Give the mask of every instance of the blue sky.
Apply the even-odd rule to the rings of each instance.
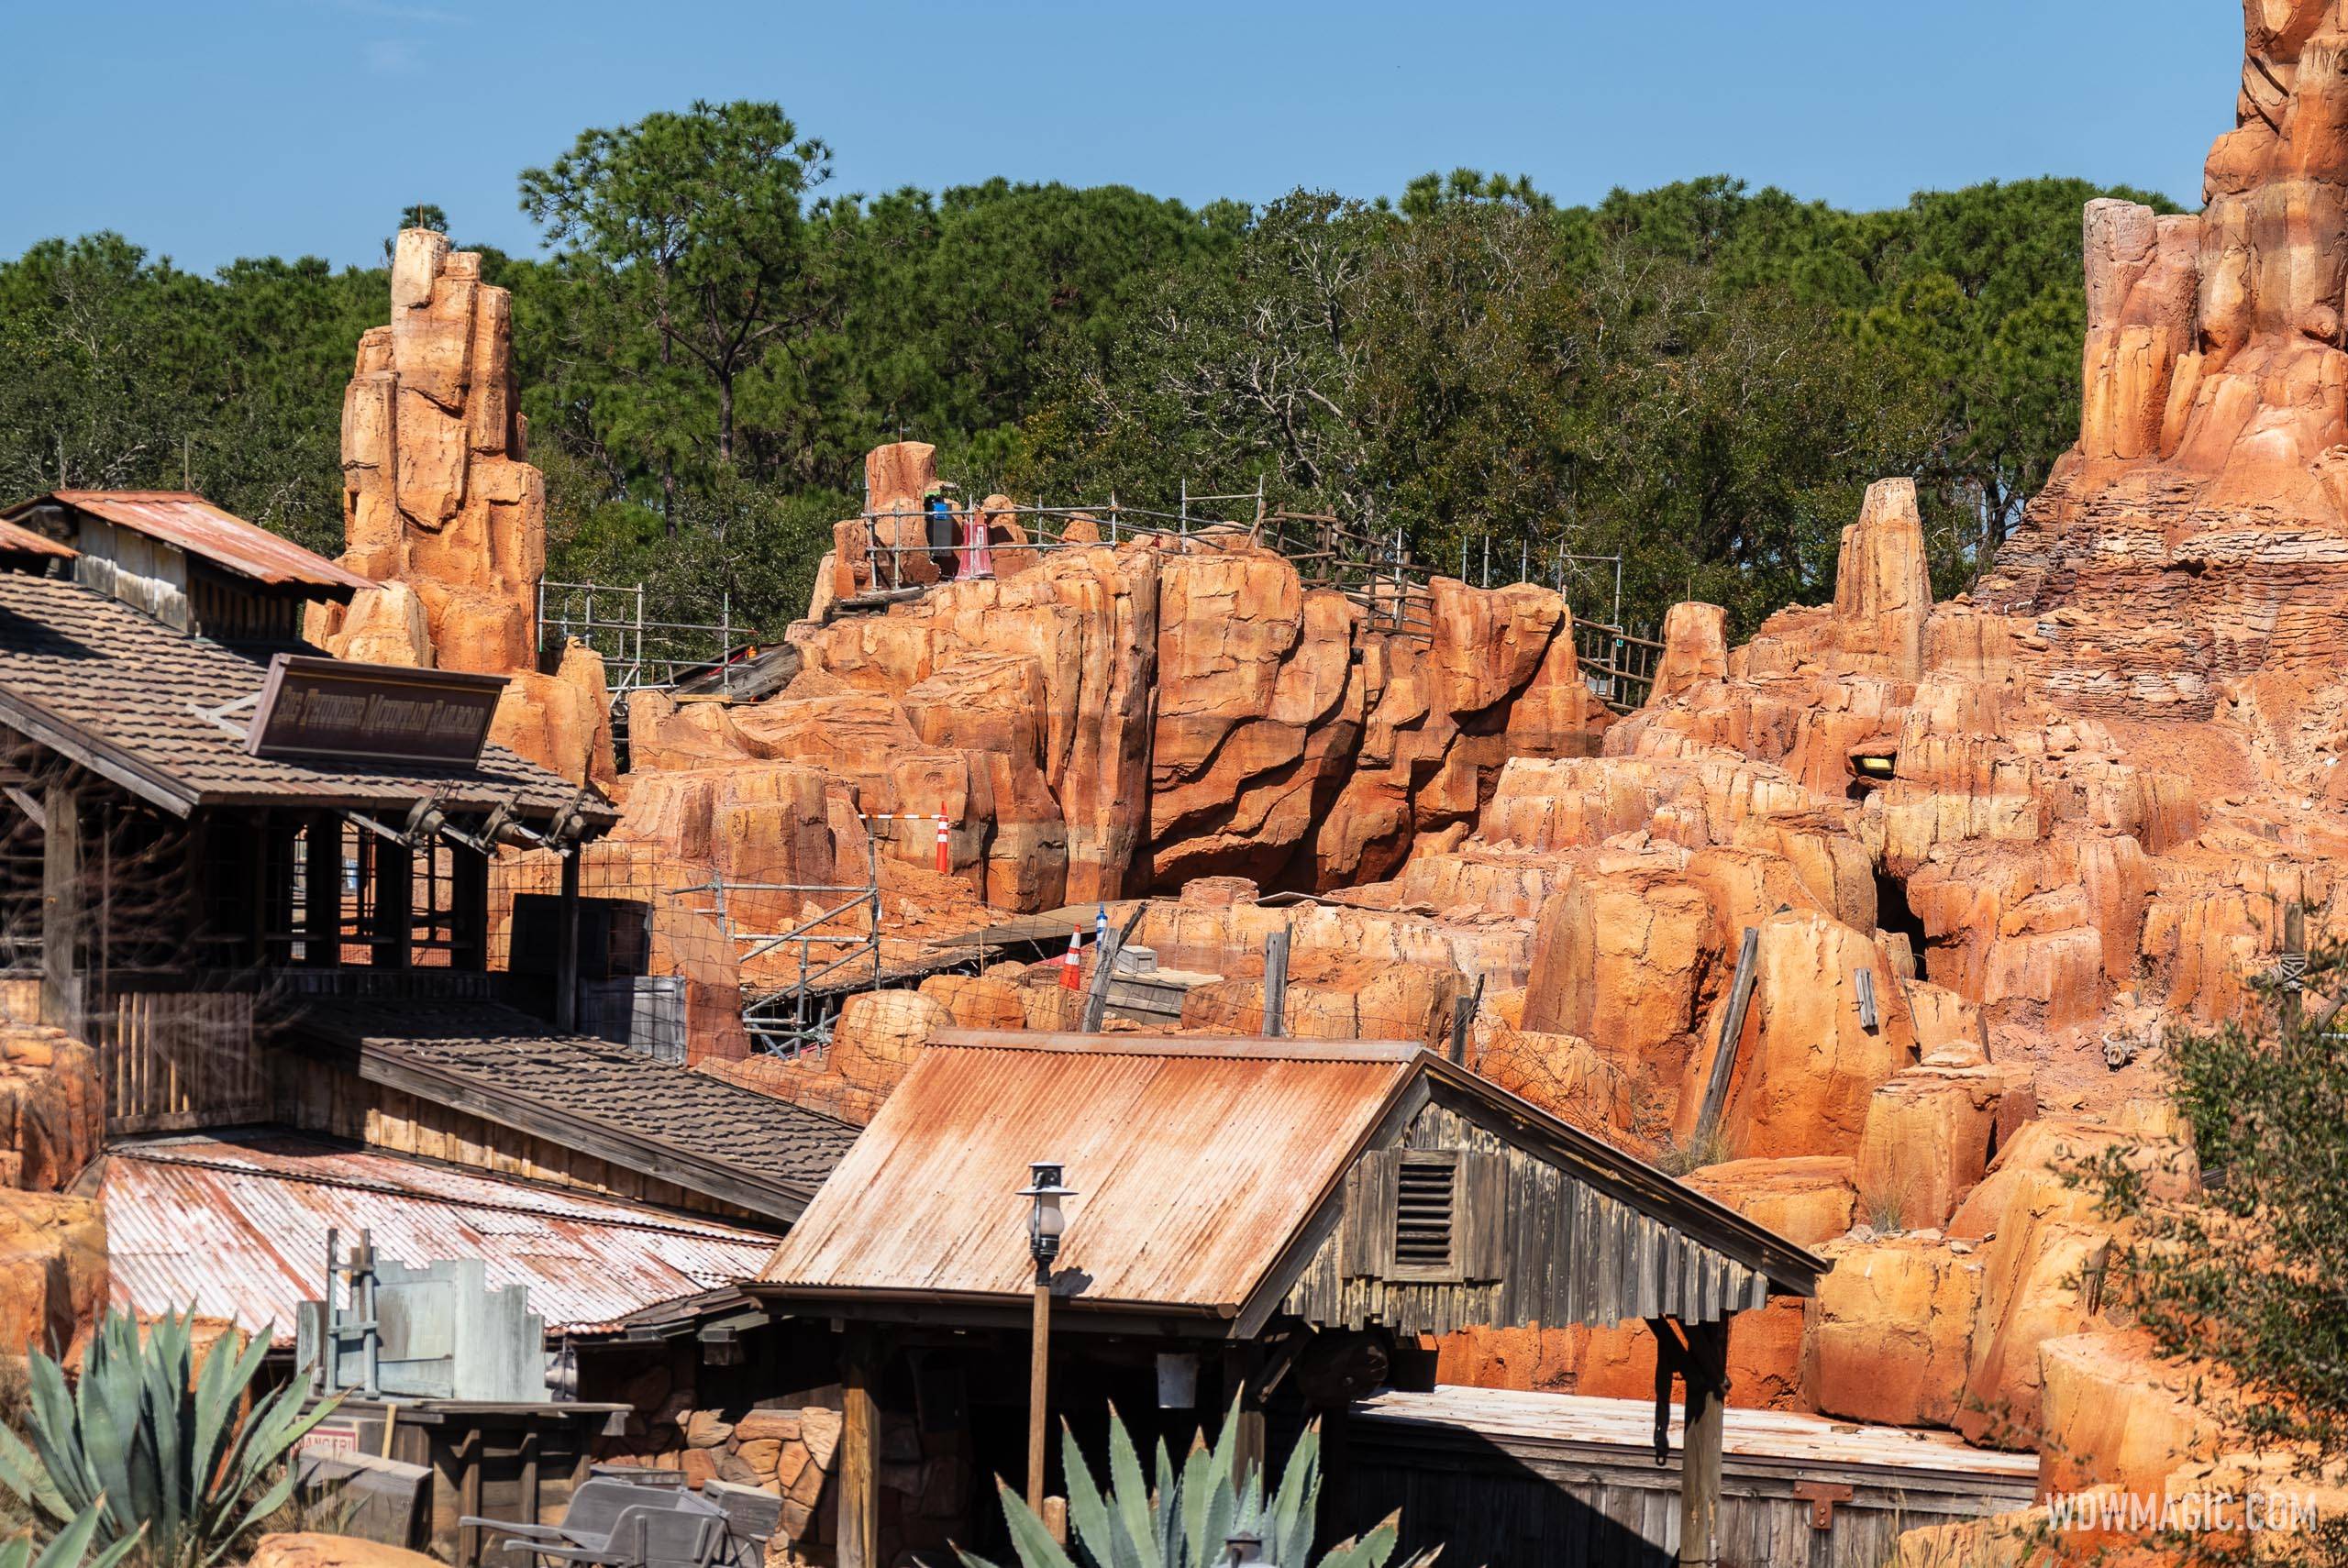
[[[1912,190],[2051,172],[2155,188],[2193,205],[2208,142],[2229,124],[2241,47],[2241,8],[2228,0],[1576,0],[1549,6],[1348,4],[799,4],[790,0],[570,0],[542,6],[453,0],[0,0],[0,54],[17,64],[0,144],[0,256],[45,236],[111,227],[193,268],[262,252],[371,262],[405,203],[440,203],[460,238],[531,248],[537,235],[516,207],[515,174],[559,152],[580,130],[703,98],[770,97],[836,149],[836,191],[943,186],[989,177],[1124,183],[1182,199],[1268,198],[1298,185],[1390,194],[1415,172],[1463,164],[1523,173],[1567,202],[1720,171],[1852,206],[1896,205]]]

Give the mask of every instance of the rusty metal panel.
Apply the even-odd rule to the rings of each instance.
[[[354,591],[373,586],[371,580],[225,511],[192,492],[67,490],[23,504],[29,506],[50,499],[107,520],[116,525],[167,543],[229,570],[273,585],[295,585]]]
[[[31,555],[50,559],[73,560],[79,554],[74,548],[13,522],[0,519],[0,554]]]
[[[1468,1323],[1609,1322],[1666,1315],[1714,1317],[1765,1302],[1774,1288],[1808,1295],[1823,1263],[1711,1200],[1409,1043],[947,1031],[935,1037],[759,1276],[781,1300],[819,1301],[840,1292],[1003,1301],[1033,1288],[1021,1188],[1031,1161],[1058,1161],[1075,1189],[1058,1266],[1058,1294],[1074,1301],[1232,1313],[1250,1301],[1324,1202],[1346,1202],[1346,1176],[1373,1133],[1416,1147],[1476,1151],[1507,1162],[1508,1233],[1492,1244],[1508,1265],[1490,1282],[1348,1272],[1342,1221],[1283,1284],[1287,1309],[1317,1322],[1440,1333]],[[1700,1275],[1729,1269],[1707,1309]],[[1423,1080],[1440,1077],[1449,1103],[1429,1102]]]
[[[1058,1268],[1064,1292],[1082,1300],[1235,1310],[1250,1297],[1280,1249],[1341,1178],[1355,1150],[1415,1070],[1416,1046],[1273,1041],[1244,1043],[1094,1036],[1090,1050],[1007,1034],[984,1046],[931,1044],[810,1206],[760,1277],[778,1286],[1024,1296],[1034,1279],[1025,1231],[1030,1201],[1019,1196],[1032,1161],[1060,1160],[1074,1188]]]
[[[102,1187],[108,1221],[113,1305],[148,1314],[190,1307],[292,1344],[298,1304],[323,1288],[327,1228],[339,1228],[347,1242],[367,1228],[380,1254],[409,1264],[479,1257],[492,1287],[522,1285],[550,1333],[600,1333],[665,1305],[731,1287],[754,1273],[773,1246],[770,1236],[586,1195],[560,1192],[294,1135],[257,1134],[249,1137],[178,1139],[116,1145],[106,1156]]]

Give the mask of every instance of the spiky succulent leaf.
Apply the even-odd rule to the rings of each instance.
[[[1208,1504],[1202,1515],[1202,1523],[1190,1546],[1190,1562],[1196,1568],[1205,1568],[1220,1560],[1237,1524],[1238,1501],[1227,1474],[1215,1473],[1208,1488]]]
[[[1172,1508],[1179,1530],[1175,1551],[1169,1560],[1189,1568],[1196,1562],[1205,1513],[1211,1502],[1212,1482],[1212,1452],[1202,1438],[1196,1440],[1182,1463],[1176,1506]]]
[[[1109,1436],[1111,1504],[1118,1518],[1124,1537],[1132,1542],[1141,1568],[1168,1568],[1163,1540],[1152,1513],[1150,1497],[1143,1480],[1139,1459],[1127,1429],[1112,1406]]]
[[[1316,1518],[1320,1429],[1317,1421],[1307,1426],[1290,1455],[1270,1505],[1268,1527],[1262,1530],[1267,1553],[1273,1564],[1308,1562]]]
[[[1062,1423],[1063,1466],[1068,1495],[1069,1526],[1075,1541],[1096,1568],[1141,1568],[1141,1551],[1127,1536],[1124,1519],[1113,1513],[1092,1475],[1071,1430]]]
[[[13,1430],[0,1424],[0,1485],[53,1519],[69,1518],[73,1515],[50,1480],[50,1474],[42,1460]]]
[[[1167,1446],[1162,1437],[1156,1445],[1156,1471],[1157,1485],[1149,1506],[1155,1510],[1158,1561],[1168,1568],[1180,1568],[1180,1481]]]
[[[999,1496],[1013,1543],[1024,1568],[1077,1568],[1064,1549],[1053,1539],[1047,1526],[1009,1486],[998,1485]]]

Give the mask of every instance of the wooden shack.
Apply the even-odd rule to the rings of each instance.
[[[1027,1476],[1025,1458],[1007,1440],[1026,1429],[1024,1386],[1035,1272],[1026,1237],[1029,1163],[1055,1160],[1076,1192],[1050,1279],[1049,1416],[1099,1442],[1108,1404],[1179,1446],[1201,1417],[1239,1400],[1243,1452],[1265,1455],[1272,1436],[1317,1415],[1342,1427],[1353,1401],[1380,1384],[1428,1382],[1420,1338],[1473,1325],[1649,1322],[1687,1388],[1684,1562],[1712,1562],[1728,1320],[1776,1295],[1808,1296],[1824,1263],[1711,1200],[1413,1043],[950,1032],[935,1038],[749,1290],[813,1332],[839,1325],[847,1417],[837,1543],[843,1568],[868,1568],[923,1541],[869,1479],[891,1401],[912,1396],[923,1431],[980,1475]],[[974,1486],[959,1540],[990,1539],[991,1499]],[[1346,1489],[1332,1476],[1328,1529],[1350,1531]],[[1162,1408],[1159,1389],[1194,1380],[1188,1408]]]
[[[580,976],[578,849],[617,820],[601,795],[486,741],[504,678],[337,661],[298,641],[305,603],[346,601],[368,580],[187,493],[65,491],[0,512],[0,961],[11,1006],[86,1041],[99,1055],[110,1137],[276,1121],[494,1170],[779,1227],[793,1219],[854,1133],[841,1123],[575,1032]],[[559,891],[543,900],[545,963],[533,974],[509,965],[492,867],[522,854],[560,858]]]
[[[1398,1555],[1441,1545],[1445,1562],[1582,1568],[1665,1568],[1678,1553],[1681,1434],[1676,1424],[1664,1434],[1671,1452],[1656,1462],[1653,1408],[1636,1400],[1442,1386],[1430,1391],[1383,1391],[1357,1403],[1351,1413],[1346,1508],[1354,1519],[1401,1511]],[[2028,1507],[2035,1495],[2037,1455],[1973,1450],[1952,1434],[1858,1425],[1800,1412],[1733,1408],[1724,1413],[1717,1554],[1724,1567],[1877,1568],[1894,1560],[1901,1532]]]

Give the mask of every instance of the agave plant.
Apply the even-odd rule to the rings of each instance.
[[[296,1482],[284,1461],[294,1444],[332,1409],[332,1402],[304,1411],[305,1388],[296,1381],[247,1404],[251,1383],[268,1349],[269,1335],[256,1334],[237,1354],[223,1342],[194,1374],[193,1314],[166,1316],[141,1336],[138,1320],[127,1313],[109,1313],[94,1336],[72,1391],[55,1360],[37,1353],[30,1358],[30,1442],[0,1426],[0,1484],[69,1532],[92,1518],[91,1537],[108,1550],[128,1547],[145,1529],[145,1556],[158,1568],[208,1568],[253,1525],[284,1505]]]
[[[1235,1402],[1213,1447],[1195,1442],[1178,1471],[1161,1440],[1155,1455],[1156,1485],[1148,1485],[1129,1432],[1112,1408],[1110,1426],[1110,1487],[1104,1494],[1064,1424],[1063,1454],[1075,1557],[1011,1488],[998,1484],[1002,1504],[1021,1568],[1215,1568],[1230,1560],[1230,1540],[1245,1536],[1259,1542],[1263,1560],[1278,1568],[1384,1568],[1398,1543],[1399,1511],[1365,1535],[1340,1542],[1314,1563],[1311,1556],[1320,1485],[1317,1425],[1308,1429],[1291,1452],[1276,1489],[1267,1498],[1263,1474],[1240,1464],[1235,1441],[1238,1408]],[[1432,1551],[1411,1560],[1401,1568],[1428,1568],[1437,1554]],[[995,1568],[984,1560],[958,1551],[965,1568]]]
[[[100,1527],[102,1510],[95,1507],[83,1510],[37,1551],[31,1533],[21,1534],[0,1545],[0,1568],[114,1568],[139,1541],[137,1533],[118,1540],[103,1550],[94,1560],[84,1558]]]

